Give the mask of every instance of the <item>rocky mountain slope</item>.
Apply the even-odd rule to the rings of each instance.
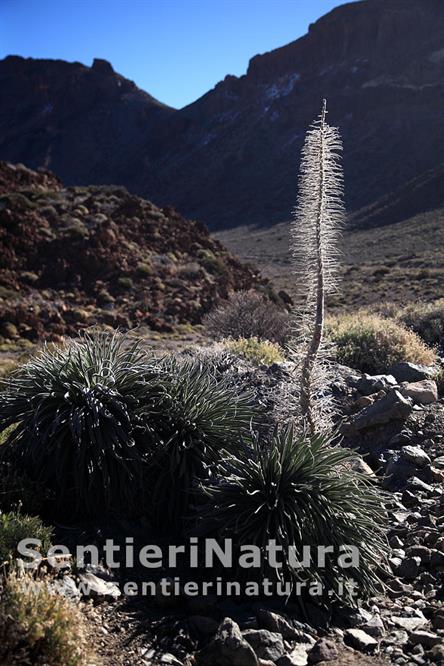
[[[13,339],[18,338],[58,340],[61,336],[95,324],[103,324],[125,328],[143,325],[159,331],[170,331],[179,324],[198,324],[203,313],[231,291],[253,287],[268,288],[256,271],[233,258],[218,241],[211,239],[204,225],[183,218],[171,208],[159,209],[150,202],[129,194],[123,187],[65,187],[49,172],[36,173],[23,166],[0,162],[0,338]]]
[[[393,192],[381,198],[350,215],[349,224],[351,228],[369,229],[369,228],[397,223],[422,213],[444,208],[444,163],[407,182]]]
[[[147,196],[159,205],[174,204],[180,211],[218,228],[254,223],[269,224],[285,220],[295,201],[299,154],[307,125],[317,114],[323,96],[329,99],[330,122],[339,126],[343,137],[347,203],[353,211],[401,187],[404,183],[442,164],[441,147],[444,137],[444,125],[441,110],[444,93],[444,5],[441,0],[364,0],[342,5],[317,21],[303,38],[251,60],[245,77],[228,76],[198,101],[179,111],[167,108],[117,74],[103,61],[95,61],[91,69],[80,64],[9,57],[0,63],[0,87],[5,93],[0,104],[0,158],[53,169],[67,184],[116,183]]]

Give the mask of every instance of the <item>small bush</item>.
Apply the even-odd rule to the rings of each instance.
[[[29,664],[44,666],[86,666],[91,661],[87,646],[83,617],[79,609],[63,597],[52,594],[44,581],[33,580],[30,576],[18,577],[12,572],[0,587],[0,663],[10,666],[21,666]]]
[[[115,298],[109,293],[107,289],[101,289],[98,294],[97,297],[98,302],[102,305],[108,305],[115,302]]]
[[[211,250],[207,249],[200,249],[198,253],[199,262],[209,273],[219,275],[223,275],[227,273],[227,267],[224,261],[221,257],[216,256]]]
[[[241,338],[237,340],[228,340],[224,341],[224,345],[228,350],[236,355],[241,356],[254,363],[260,365],[271,365],[274,363],[280,363],[284,361],[283,351],[280,346],[267,340],[260,340],[254,336],[250,338]]]
[[[234,339],[256,337],[262,340],[269,340],[283,345],[288,338],[290,331],[290,321],[289,314],[274,303],[254,291],[241,291],[233,294],[229,301],[222,303],[215,309],[206,315],[204,322],[209,334],[215,339],[233,338]]]
[[[9,561],[17,556],[17,546],[22,539],[28,538],[39,539],[42,543],[42,551],[46,552],[50,545],[52,530],[44,525],[39,518],[25,515],[15,512],[10,512],[6,513],[0,513],[0,564]]]
[[[430,346],[438,346],[444,349],[444,297],[431,303],[417,304],[411,304],[402,309],[399,315],[399,319],[403,324],[416,333]]]
[[[386,372],[391,365],[399,361],[406,361],[429,365],[434,363],[436,359],[434,352],[414,333],[395,321],[364,312],[355,314],[349,314],[333,317],[327,321],[326,334],[336,345],[336,357],[338,362],[358,370],[374,374]]]
[[[263,566],[258,575],[293,584],[299,581],[313,582],[321,581],[325,589],[337,593],[339,579],[349,577],[357,582],[360,596],[372,595],[380,584],[377,569],[387,549],[385,538],[385,513],[382,507],[382,494],[369,478],[353,470],[352,466],[357,458],[356,454],[343,448],[331,446],[329,441],[319,436],[309,439],[297,439],[290,428],[274,437],[270,446],[262,446],[258,441],[243,454],[231,455],[220,465],[218,476],[201,487],[208,502],[200,511],[198,532],[202,534],[217,534],[220,539],[231,538],[238,548],[243,545],[256,545],[263,554],[270,539],[282,548],[282,568]],[[328,546],[335,548],[335,556],[327,557],[325,568],[295,568],[286,554],[290,546],[294,546],[298,560],[302,560],[302,546]],[[338,549],[342,546],[355,546],[359,551],[359,567],[341,568],[337,566]],[[246,572],[240,569],[236,573],[241,578]],[[356,599],[351,598],[345,601],[356,603]],[[253,570],[247,569],[249,579]]]
[[[11,359],[0,359],[0,380],[5,380],[18,366],[17,360]]]
[[[152,275],[155,271],[152,265],[149,261],[144,261],[146,262],[138,262],[136,268],[138,273],[142,276],[148,276]]]
[[[118,283],[121,288],[126,289],[133,289],[134,285],[133,281],[130,277],[124,276],[119,278],[118,279]]]

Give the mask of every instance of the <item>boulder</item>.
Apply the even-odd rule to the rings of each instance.
[[[428,655],[432,664],[435,664],[440,666],[444,665],[444,643],[440,645],[436,645],[429,651]]]
[[[401,448],[401,458],[414,465],[418,468],[423,468],[431,464],[431,459],[423,449],[419,446],[414,446],[408,445]]]
[[[418,575],[421,563],[421,558],[417,556],[409,557],[403,560],[397,570],[397,574],[402,578],[410,579],[414,579]]]
[[[438,456],[438,457],[434,459],[433,464],[435,468],[442,469],[444,470],[444,455],[440,456]]]
[[[258,630],[250,629],[252,630],[247,630],[242,633],[243,637],[250,645],[253,649],[257,657],[263,659],[268,659],[274,662],[276,661],[285,654],[285,649],[283,639],[280,633],[268,631],[263,629]]]
[[[373,653],[377,649],[378,645],[378,641],[361,629],[347,629],[344,633],[344,640],[345,644],[361,652],[368,653]]]
[[[399,454],[394,454],[389,460],[385,470],[385,478],[383,482],[384,487],[392,489],[397,486],[405,484],[407,480],[413,477],[417,471],[416,466],[412,463],[401,458]]]
[[[190,626],[202,636],[209,636],[213,635],[217,631],[218,625],[217,621],[212,618],[207,616],[198,615],[194,615],[189,617],[188,621]]]
[[[408,557],[413,557],[418,556],[421,560],[422,565],[428,565],[431,560],[432,550],[426,546],[421,544],[411,546],[407,549],[406,553]]]
[[[437,629],[444,630],[444,609],[438,609],[434,614],[433,618],[432,619],[432,625],[434,629]]]
[[[443,552],[436,550],[432,550],[431,555],[430,566],[431,564],[432,569],[439,569],[444,568],[444,552]]]
[[[408,480],[408,487],[413,491],[420,491],[424,492],[428,495],[432,495],[434,491],[434,488],[417,477],[415,476]]]
[[[373,376],[366,373],[356,382],[356,389],[364,396],[369,396],[382,390],[397,385],[397,382],[393,375],[375,375]]]
[[[159,659],[158,663],[163,666],[183,666],[183,662],[177,659],[173,654],[169,653],[164,653]]]
[[[412,411],[412,404],[396,390],[393,390],[382,398],[365,408],[354,417],[352,424],[357,431],[362,430],[376,426],[385,424],[395,420],[406,420]]]
[[[308,655],[308,660],[309,664],[316,664],[322,662],[326,662],[335,660],[338,656],[338,650],[336,644],[332,640],[325,638],[319,639],[311,650]]]
[[[281,634],[285,640],[299,640],[303,642],[305,639],[300,636],[308,636],[300,631],[294,628],[287,619],[278,614],[265,609],[259,609],[256,614],[259,628],[272,632]]]
[[[291,653],[283,655],[280,659],[276,662],[277,666],[306,666],[308,663],[308,657],[307,650],[310,649],[310,646],[306,644],[299,644],[294,647]]]
[[[414,617],[391,616],[391,620],[395,626],[408,632],[411,632],[423,627],[427,624],[427,620],[424,616]]]
[[[422,630],[418,630],[411,633],[409,637],[409,642],[414,645],[421,644],[424,648],[428,649],[432,648],[437,645],[441,645],[443,642],[443,638],[434,633]]]
[[[430,379],[420,381],[411,383],[407,383],[400,387],[400,391],[405,397],[410,398],[417,404],[425,405],[434,403],[438,401],[438,390],[436,382]]]
[[[79,574],[79,588],[83,596],[96,599],[97,600],[114,600],[121,596],[121,592],[118,586],[114,583],[102,579],[92,573],[88,572]]]
[[[69,576],[63,576],[63,578],[54,580],[51,585],[55,592],[75,602],[81,599],[81,594],[73,578]]]
[[[385,631],[385,626],[383,621],[379,615],[374,615],[371,619],[360,627],[364,631],[371,636],[376,638],[384,636]]]
[[[225,618],[219,626],[216,635],[212,641],[195,655],[195,662],[196,666],[258,666],[258,661],[255,653],[253,649],[250,645],[243,637],[239,627],[234,621],[229,618]]]
[[[436,372],[433,367],[416,364],[409,362],[402,361],[396,363],[389,368],[389,373],[394,376],[399,383],[404,382],[418,382],[432,377]]]

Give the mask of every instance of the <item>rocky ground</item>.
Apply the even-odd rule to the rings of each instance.
[[[217,241],[212,239],[203,225],[184,219],[171,208],[159,209],[150,202],[129,194],[123,187],[82,187],[64,188],[50,172],[34,172],[22,166],[0,162],[0,342],[20,339],[61,341],[62,336],[77,334],[79,330],[95,325],[118,327],[125,329],[144,326],[158,332],[172,332],[179,327],[200,323],[203,314],[232,291],[251,288],[273,294],[267,280],[262,279],[257,271],[236,259]]]
[[[442,297],[444,290],[444,262],[442,248],[444,241],[444,210],[441,206],[435,210],[415,215],[409,214],[400,221],[377,227],[353,226],[362,220],[351,218],[346,224],[341,242],[341,289],[329,298],[329,308],[337,308],[341,310],[353,310],[358,307],[377,306],[389,302],[402,306],[411,301],[429,302]],[[285,290],[292,294],[294,289],[294,278],[292,274],[289,250],[289,223],[285,222],[266,228],[244,227],[219,232],[215,235],[226,247],[243,261],[252,262],[259,267],[263,275],[271,279],[276,288]]]
[[[390,549],[383,593],[361,604],[359,608],[343,607],[328,613],[309,607],[307,617],[301,617],[299,606],[274,600],[255,600],[248,603],[210,597],[181,598],[151,597],[122,598],[117,581],[104,569],[91,570],[88,575],[93,587],[88,597],[80,601],[88,617],[92,641],[99,659],[108,664],[125,665],[169,664],[179,666],[299,666],[328,663],[337,666],[379,666],[391,664],[409,666],[444,663],[444,401],[438,397],[432,369],[399,362],[381,376],[362,375],[342,366],[335,367],[331,391],[340,408],[342,445],[358,449],[365,457],[360,471],[373,476],[385,488],[389,521],[387,533]],[[289,363],[257,367],[233,357],[217,348],[203,348],[199,353],[214,362],[219,372],[230,377],[237,386],[249,386],[269,412],[282,415],[281,397],[292,392],[293,366]],[[79,599],[78,580],[67,574],[62,584],[66,593]]]

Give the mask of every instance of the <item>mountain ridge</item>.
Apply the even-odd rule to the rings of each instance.
[[[199,219],[214,229],[250,224],[269,225],[287,219],[296,198],[299,155],[307,125],[316,116],[323,96],[329,99],[330,123],[339,126],[343,139],[347,206],[352,212],[370,204],[441,163],[439,144],[444,138],[444,123],[438,109],[444,98],[444,3],[434,0],[363,0],[337,7],[310,26],[307,34],[288,44],[251,59],[246,73],[240,77],[229,75],[196,101],[179,110],[166,107],[113,70],[107,61],[96,60],[91,68],[77,63],[51,65],[10,57],[0,62],[0,86],[8,92],[11,103],[0,102],[0,159],[50,168],[68,184],[120,184],[162,206],[172,204],[186,216]]]

